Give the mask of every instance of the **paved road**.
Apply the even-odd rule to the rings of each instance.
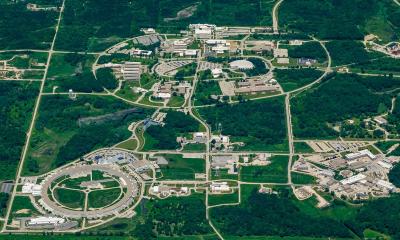
[[[285,98],[286,118],[287,124],[288,138],[289,146],[289,150],[290,156],[289,154],[288,170],[287,168],[288,174],[288,184],[292,185],[291,174],[291,170],[292,162],[294,154],[293,134],[292,127],[291,113],[290,106],[290,94],[288,93]]]
[[[42,94],[44,89],[45,81],[47,77],[49,67],[52,55],[54,51],[55,42],[56,40],[65,5],[65,0],[63,0],[56,27],[55,32],[49,53],[44,74],[40,88],[39,94],[36,102],[30,126],[28,131],[26,141],[23,150],[22,155],[20,160],[15,182],[18,182],[19,178],[20,178],[29,145],[37,114],[41,100]],[[7,223],[10,216],[11,208],[13,204],[14,198],[16,193],[17,187],[14,187],[8,206],[5,219],[5,223]],[[6,228],[7,224],[3,224],[2,233]]]
[[[272,15],[273,21],[273,29],[274,33],[279,33],[279,27],[278,10],[280,5],[283,1],[284,0],[279,0],[275,5],[273,9]]]

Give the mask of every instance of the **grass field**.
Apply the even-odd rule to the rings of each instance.
[[[109,188],[111,189],[99,190],[93,191],[88,194],[88,207],[91,208],[99,208],[107,206],[114,202],[116,200],[117,200],[121,193],[121,189],[119,188]]]
[[[228,170],[226,169],[221,169],[217,171],[217,170],[212,169],[211,172],[211,177],[213,180],[222,179],[227,179],[238,180],[239,175],[237,174],[228,174]]]
[[[168,165],[164,165],[160,166],[162,174],[162,180],[195,180],[195,173],[205,173],[205,160],[196,158],[183,158],[182,155],[173,155],[164,155],[168,161]]]
[[[313,150],[307,143],[303,142],[295,142],[294,144],[294,148],[296,153],[311,153],[315,152]]]
[[[140,113],[129,114],[122,119],[114,119],[107,117],[112,115],[106,115],[124,110],[134,108],[135,107],[112,97],[88,96],[79,96],[74,102],[65,96],[47,96],[42,99],[33,133],[28,151],[28,158],[24,167],[23,175],[35,175],[44,173],[68,162],[77,159],[83,155],[93,150],[101,147],[112,146],[130,137],[132,133],[126,128],[134,121],[142,120],[150,113],[151,109],[138,109],[144,111]],[[79,119],[96,116],[105,119],[95,124],[87,125],[83,125],[79,124]],[[37,164],[37,168],[33,169],[29,166],[32,162]]]
[[[316,182],[316,178],[312,176],[305,174],[295,172],[291,172],[292,183],[293,182],[295,184],[312,184]]]
[[[79,189],[77,190],[81,189],[80,185],[81,183],[86,181],[90,181],[91,179],[90,175],[87,175],[89,176],[74,178],[69,178],[61,182],[60,185],[64,186],[68,188]]]
[[[75,209],[78,208],[82,208],[84,207],[84,203],[85,195],[82,191],[60,188],[56,188],[54,191],[54,195],[58,202],[59,202],[66,207]]]
[[[45,89],[46,92],[52,92],[54,86],[58,86],[57,92],[66,92],[70,89],[64,89],[61,83],[69,79],[74,78],[77,73],[81,73],[87,71],[91,71],[91,67],[95,60],[95,55],[71,54],[57,53],[53,55],[49,67]],[[68,57],[76,58],[72,60],[68,60]]]
[[[36,215],[40,214],[39,213],[33,205],[29,197],[25,196],[15,196],[13,203],[13,205],[11,211],[11,215],[13,218],[16,217],[26,217]]]
[[[240,170],[240,180],[248,182],[258,182],[263,183],[261,182],[274,183],[283,183],[287,182],[288,158],[287,156],[274,156],[270,159],[272,163],[266,166],[242,166]]]
[[[236,191],[232,194],[224,194],[208,195],[208,202],[210,206],[222,204],[234,203],[238,203],[239,202],[239,198],[238,191]]]
[[[135,150],[138,144],[138,141],[135,139],[130,139],[128,140],[123,142],[117,145],[116,147],[125,149],[130,150]]]
[[[206,149],[206,145],[204,144],[186,144],[183,149],[184,152],[204,152]]]

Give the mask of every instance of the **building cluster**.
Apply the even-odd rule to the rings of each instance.
[[[318,179],[318,183],[320,187],[333,193],[338,197],[354,200],[361,200],[373,197],[386,196],[393,192],[397,191],[396,187],[388,181],[388,173],[392,168],[394,163],[398,162],[400,158],[394,157],[387,157],[372,154],[369,150],[365,149],[345,155],[345,158],[335,154],[326,156],[320,155],[314,155],[295,162],[293,166],[293,171],[310,174]]]
[[[22,193],[25,194],[32,194],[34,196],[40,196],[41,194],[42,186],[39,184],[31,183],[27,182],[29,183],[25,183],[22,187]]]
[[[242,81],[236,82],[235,89],[234,88],[235,95],[246,94],[250,94],[263,93],[279,91],[281,90],[281,88],[277,81],[274,79],[267,80],[259,79],[247,79]]]
[[[382,45],[378,43],[375,41],[377,37],[373,35],[369,35],[365,37],[364,42],[365,45],[375,51],[377,51],[387,55],[393,58],[400,58],[400,42],[392,42],[385,45]]]
[[[367,146],[370,143],[366,142],[350,142],[330,141],[307,141],[306,143],[312,148],[314,152],[321,153],[337,152],[350,151],[356,151],[360,148]]]
[[[86,165],[84,162],[70,167],[65,168],[47,175],[45,179],[41,183],[42,187],[41,194],[41,198],[37,201],[42,210],[40,211],[45,211],[53,215],[71,219],[79,219],[86,218],[91,220],[94,219],[100,219],[117,215],[130,207],[139,191],[139,186],[137,180],[124,171],[122,171],[118,164],[96,164]],[[94,209],[90,208],[86,210],[80,209],[74,209],[66,208],[55,202],[48,194],[49,190],[54,182],[61,178],[66,177],[75,178],[81,176],[87,176],[93,172],[91,171],[101,171],[111,176],[115,176],[119,181],[122,187],[125,189],[126,193],[117,201],[111,205],[102,208]]]
[[[172,196],[188,196],[192,193],[191,192],[189,188],[184,186],[180,187],[165,185],[159,184],[161,185],[157,185],[153,186],[149,189],[149,193],[150,195],[154,195],[161,199],[166,198]]]
[[[210,185],[210,189],[211,193],[215,194],[230,193],[231,193],[233,189],[229,186],[228,182],[212,182]]]
[[[130,152],[118,149],[100,149],[85,156],[85,160],[88,161],[98,164],[118,164],[120,165],[130,163],[138,160],[136,156]]]
[[[191,83],[184,81],[185,82],[171,81],[166,81],[168,82],[156,83],[154,87],[155,91],[153,93],[153,97],[163,99],[169,99],[174,95],[187,97],[188,94],[191,87]]]
[[[204,132],[196,132],[192,134],[191,138],[185,137],[177,137],[177,142],[181,144],[182,147],[188,144],[207,144],[207,134]]]
[[[228,174],[238,174],[239,155],[213,155],[211,159],[211,168],[217,171],[215,172],[217,172],[220,170],[227,170]]]
[[[196,58],[200,50],[196,49],[189,49],[190,45],[194,43],[194,39],[190,37],[185,37],[187,38],[177,39],[168,39],[162,42],[161,47],[162,51],[161,54],[165,53],[170,54],[181,57]]]
[[[155,67],[155,71],[158,75],[163,76],[174,76],[178,70],[178,69],[190,64],[193,63],[193,60],[180,60],[178,61],[168,61],[162,62]]]
[[[32,3],[28,3],[26,6],[27,10],[30,11],[34,12],[41,11],[59,11],[60,8],[55,6],[40,6],[37,4]]]
[[[63,218],[54,216],[37,216],[39,217],[25,218],[19,218],[20,222],[20,226],[22,229],[43,230],[41,229],[52,230],[58,230],[56,231],[67,230],[75,227],[79,224],[78,223],[77,221],[67,221]]]
[[[238,50],[237,49],[233,43],[233,41],[231,41],[220,39],[209,39],[205,41],[205,55],[208,56],[214,56],[223,54],[228,53],[235,52]],[[232,44],[232,48],[231,46]]]

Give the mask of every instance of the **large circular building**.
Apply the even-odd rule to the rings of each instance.
[[[74,166],[60,170],[50,175],[43,181],[41,193],[42,198],[39,200],[39,204],[46,210],[55,215],[75,219],[87,218],[88,219],[96,219],[111,216],[117,214],[125,209],[129,208],[134,201],[134,198],[139,195],[139,186],[136,180],[120,169],[111,165],[102,165],[95,164],[91,165],[80,165]],[[85,176],[93,172],[92,171],[102,172],[118,180],[120,188],[124,189],[121,195],[110,205],[96,209],[89,209],[85,207],[84,209],[72,209],[63,205],[54,198],[54,189],[60,185],[54,184],[58,181],[73,176]],[[94,181],[88,180],[89,184]]]
[[[247,60],[236,60],[229,63],[230,64],[230,68],[234,70],[250,70],[254,68],[254,64],[251,62]]]

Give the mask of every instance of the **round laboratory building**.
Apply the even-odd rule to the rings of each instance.
[[[247,60],[237,60],[229,63],[230,64],[230,68],[234,70],[250,70],[254,68],[254,64],[251,62]]]

